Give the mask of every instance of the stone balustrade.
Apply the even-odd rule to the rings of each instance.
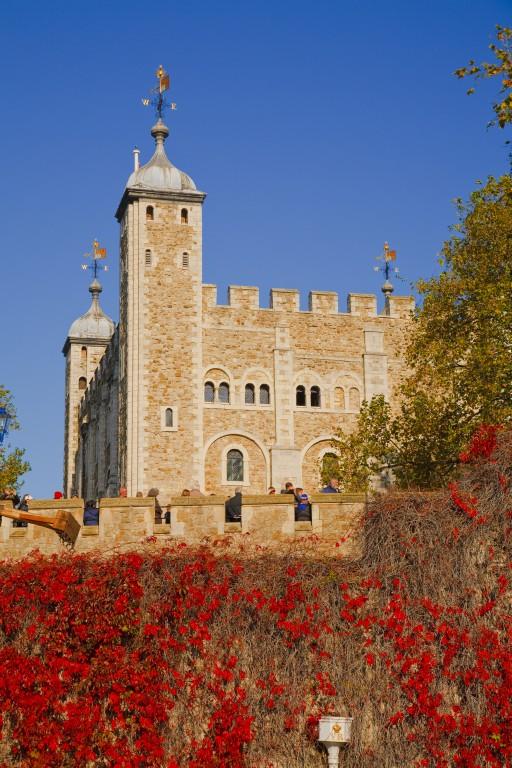
[[[311,496],[312,513],[310,522],[295,522],[293,497],[284,494],[272,496],[243,496],[242,523],[225,522],[225,496],[187,497],[171,498],[170,503],[162,507],[164,512],[170,510],[170,524],[155,523],[155,503],[153,498],[105,498],[100,500],[99,525],[82,527],[75,545],[76,552],[109,551],[125,548],[137,548],[149,537],[153,537],[159,542],[182,541],[188,544],[198,544],[204,541],[229,537],[275,549],[283,548],[286,544],[298,539],[312,537],[311,551],[354,556],[358,554],[358,522],[365,506],[364,494],[316,494]],[[46,555],[63,551],[63,545],[55,532],[42,527],[30,524],[24,528],[13,527],[11,518],[2,517],[0,524],[0,559],[19,558],[36,549]],[[83,519],[84,501],[76,498],[57,500],[31,500],[29,511],[50,516],[57,510],[68,510],[82,526]],[[0,502],[7,510],[11,502]]]

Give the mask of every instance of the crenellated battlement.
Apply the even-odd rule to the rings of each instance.
[[[307,312],[322,315],[329,315],[348,314],[355,317],[385,317],[405,319],[414,311],[415,303],[413,296],[390,296],[386,297],[384,312],[377,316],[377,298],[376,294],[349,293],[347,299],[347,313],[340,313],[338,292],[332,291],[317,291],[309,291],[308,298],[308,308]],[[203,296],[203,305],[205,309],[217,307],[221,308],[273,310],[277,312],[300,312],[300,293],[298,289],[286,289],[272,288],[270,292],[269,307],[260,306],[259,288],[251,286],[239,286],[229,285],[227,304],[219,304],[217,300],[217,286],[212,284],[203,284],[202,288]]]

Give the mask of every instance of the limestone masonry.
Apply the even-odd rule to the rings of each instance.
[[[91,284],[92,304],[88,312],[72,324],[63,351],[66,358],[64,484],[65,495],[92,499],[118,496],[120,487],[126,486],[129,497],[157,486],[163,503],[192,486],[224,497],[239,485],[245,494],[264,494],[271,484],[278,489],[289,480],[313,493],[319,488],[319,471],[335,429],[352,430],[362,401],[382,392],[389,400],[403,372],[404,336],[413,305],[412,297],[394,297],[387,291],[384,313],[378,315],[375,295],[349,294],[347,312],[339,312],[337,294],[330,291],[310,291],[308,311],[300,311],[298,290],[271,289],[269,307],[260,307],[258,287],[230,286],[227,306],[217,304],[216,286],[202,284],[202,209],[206,194],[197,190],[191,178],[171,164],[164,151],[167,128],[160,119],[151,131],[157,144],[152,160],[132,172],[116,214],[120,227],[120,319],[117,329],[98,304],[101,287],[96,280]]]

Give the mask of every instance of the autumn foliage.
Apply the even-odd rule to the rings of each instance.
[[[512,765],[512,619],[510,610],[512,508],[511,481],[512,436],[487,426],[465,451],[466,472],[447,491],[434,494],[401,494],[379,498],[369,508],[362,530],[363,555],[357,562],[334,556],[317,558],[315,540],[303,540],[278,556],[244,541],[242,545],[211,542],[198,550],[179,544],[163,550],[149,540],[139,551],[110,556],[70,555],[48,558],[37,554],[18,562],[0,562],[0,768],[36,768],[78,766],[193,768],[233,767],[294,768],[326,765],[326,756],[316,745],[317,720],[324,712],[354,716],[353,740],[343,757],[343,766],[493,767]]]

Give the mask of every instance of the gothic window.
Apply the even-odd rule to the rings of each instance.
[[[226,478],[228,482],[243,482],[244,478],[244,461],[242,452],[236,449],[228,450],[226,461],[227,461],[226,474]]]
[[[259,391],[260,404],[265,405],[270,405],[270,389],[268,385],[262,384]]]
[[[87,385],[87,382],[85,377],[80,377],[79,379],[78,386],[79,390],[85,390]]]
[[[182,267],[186,269],[189,268],[189,254],[185,252],[182,255]]]
[[[305,406],[306,404],[306,391],[304,386],[300,385],[296,387],[296,405],[299,406]]]
[[[360,397],[359,390],[353,386],[349,391],[349,406],[350,410],[355,411],[359,411],[360,407]]]
[[[152,261],[152,257],[151,250],[147,249],[145,252],[145,264],[147,267],[151,266]]]
[[[153,206],[147,206],[146,211],[146,220],[149,221],[153,221],[154,219],[154,210]]]
[[[211,382],[206,382],[204,386],[204,401],[207,403],[214,403],[215,391],[214,384]]]
[[[312,386],[310,392],[310,399],[311,407],[320,407],[321,403],[320,388],[317,386]]]
[[[185,208],[184,207],[181,211],[181,224],[188,224],[188,210]]]
[[[173,421],[173,412],[172,408],[166,408],[165,413],[165,427],[172,427],[174,426]]]
[[[219,385],[218,396],[219,402],[224,403],[230,403],[229,390],[229,383],[223,382]]]
[[[85,367],[87,366],[87,348],[84,346],[82,346],[81,351],[80,357],[80,361],[82,366]]]
[[[335,387],[335,408],[339,410],[345,410],[345,395],[343,387]]]
[[[255,388],[253,384],[246,384],[245,387],[245,403],[248,404],[255,404]]]

